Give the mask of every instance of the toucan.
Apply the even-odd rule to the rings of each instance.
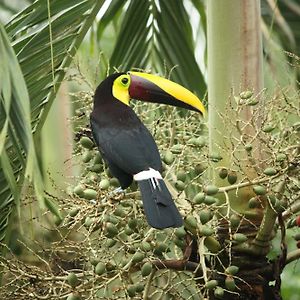
[[[161,175],[162,163],[157,146],[151,134],[129,105],[131,99],[177,106],[204,114],[205,109],[199,98],[194,94],[182,86],[174,82],[156,75],[142,72],[131,71],[122,73],[116,73],[109,76],[100,83],[95,92],[94,96],[93,109],[90,116],[90,120],[93,137],[103,158],[107,164],[112,175],[117,178],[123,190],[130,186],[133,180],[137,182],[140,190],[145,214],[149,225],[155,228],[160,229],[171,227],[179,227],[183,225],[182,218]]]

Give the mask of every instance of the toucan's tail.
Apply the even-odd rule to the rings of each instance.
[[[181,216],[164,181],[160,178],[151,177],[151,178],[141,180],[137,180],[140,190],[142,198],[144,210],[149,224],[150,225],[155,228],[161,229],[169,227],[179,227],[183,225],[182,217]]]

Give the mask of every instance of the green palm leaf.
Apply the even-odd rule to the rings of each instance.
[[[9,208],[13,203],[18,203],[21,188],[16,174],[20,175],[19,170],[21,166],[24,171],[22,175],[27,176],[36,183],[36,191],[39,198],[41,198],[43,188],[41,176],[36,157],[32,133],[30,123],[30,104],[29,97],[25,82],[19,64],[3,26],[0,23],[0,44],[1,70],[3,70],[0,82],[0,113],[0,122],[1,126],[0,139],[0,159],[1,171],[0,175],[1,193],[1,211],[0,218],[1,222],[0,233],[0,240],[4,238],[4,231],[7,223],[10,210]],[[11,161],[12,153],[14,154],[14,159]],[[19,163],[15,163],[17,159]]]
[[[173,0],[167,1],[132,0],[125,14],[122,22],[114,50],[111,56],[110,64],[118,69],[127,70],[131,68],[140,68],[145,69],[149,67],[161,73],[171,69],[175,66],[178,66],[171,72],[171,78],[196,92],[202,97],[204,96],[206,89],[204,78],[196,61],[194,51],[194,45],[191,25],[189,19],[187,12],[182,2]]]
[[[38,0],[21,12],[11,21],[6,26],[6,30],[12,42],[17,58],[16,58],[3,29],[1,31],[1,45],[0,52],[1,58],[0,93],[1,98],[0,117],[0,151],[1,155],[0,184],[0,240],[5,239],[9,217],[14,206],[18,201],[21,187],[23,183],[24,175],[31,175],[36,190],[41,196],[43,187],[35,154],[32,131],[34,129],[34,139],[38,136],[62,81],[75,53],[99,11],[104,1],[88,0],[63,1],[57,0],[47,1],[43,0]]]

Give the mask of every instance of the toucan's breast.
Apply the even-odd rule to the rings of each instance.
[[[160,171],[162,167],[158,149],[156,144],[151,134],[132,109],[123,103],[118,101],[119,102],[111,102],[107,105],[100,106],[94,109],[91,115],[91,125],[94,138],[100,150],[104,155],[106,160],[114,164],[125,172],[129,174],[133,175],[150,168]]]

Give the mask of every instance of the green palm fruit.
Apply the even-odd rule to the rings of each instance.
[[[209,290],[213,289],[218,285],[218,281],[216,280],[210,280],[206,282],[205,287],[205,288]]]
[[[141,275],[144,277],[148,276],[151,273],[152,269],[152,264],[148,262],[147,262],[142,266],[141,271]]]
[[[230,275],[234,275],[238,273],[239,269],[239,267],[234,265],[232,265],[230,266],[225,269],[225,273]]]
[[[265,195],[267,192],[265,187],[264,186],[256,185],[254,187],[253,185],[253,190],[256,195]]]
[[[193,199],[193,203],[198,204],[199,204],[203,203],[205,198],[205,194],[202,192],[198,193],[197,193]]]
[[[232,184],[236,183],[237,179],[237,175],[236,171],[230,170],[232,171],[229,171],[227,178],[228,182],[231,184]]]
[[[177,173],[177,179],[180,181],[185,182],[187,175],[186,177],[186,172],[183,170],[179,170]]]
[[[80,209],[76,207],[72,208],[69,212],[69,216],[73,218],[74,217],[79,213]]]
[[[206,193],[208,195],[216,195],[214,194],[218,193],[219,189],[217,186],[213,185],[207,185],[209,186],[205,186],[203,189],[204,193]]]
[[[244,91],[240,93],[240,98],[243,99],[248,99],[252,97],[253,96],[253,92],[249,90],[245,91]]]
[[[106,190],[108,189],[110,185],[110,181],[107,179],[102,179],[99,184],[99,188],[102,190]]]
[[[207,209],[204,209],[200,211],[199,214],[200,220],[202,224],[206,224],[209,220],[210,221],[213,216],[211,211]]]
[[[277,170],[271,167],[269,167],[264,170],[264,174],[268,176],[273,176],[277,174]]]
[[[106,247],[110,248],[114,246],[117,242],[116,240],[109,238],[108,238],[105,243]]]
[[[179,238],[184,238],[186,236],[186,232],[184,228],[184,226],[180,227],[175,230],[175,235]]]
[[[95,267],[95,273],[100,276],[100,275],[104,274],[105,270],[106,272],[106,267],[104,263],[100,262],[99,261]]]
[[[129,218],[128,224],[129,228],[134,229],[132,230],[136,229],[138,224],[137,219],[131,218],[130,220]]]
[[[214,232],[213,228],[210,227],[206,225],[202,225],[204,226],[201,226],[200,233],[203,236],[207,236],[205,237],[211,236]]]
[[[127,288],[127,292],[129,297],[134,297],[136,293],[136,286],[134,285],[129,285]]]
[[[236,233],[233,235],[233,239],[238,243],[242,243],[246,241],[247,241],[248,237],[247,239],[247,236],[241,233]]]
[[[88,200],[93,200],[97,198],[97,191],[93,189],[87,188],[89,189],[85,189],[83,192],[83,197]]]
[[[186,223],[193,228],[197,228],[197,222],[194,216],[190,215],[188,215],[185,220]]]
[[[241,220],[239,216],[235,214],[232,214],[230,217],[230,223],[232,228],[237,228],[240,224]]]
[[[207,195],[206,197],[205,195],[204,203],[208,205],[212,205],[213,204],[218,203],[218,199],[214,197]]]
[[[139,293],[143,292],[144,288],[144,284],[140,283],[139,283],[135,285],[136,289],[136,293]]]
[[[220,243],[213,237],[211,236],[209,236],[205,238],[204,244],[210,252],[214,253],[218,253],[216,252],[220,251],[221,247]]]
[[[141,244],[141,249],[146,252],[150,251],[152,248],[151,244],[149,242],[143,241]]]
[[[75,185],[73,192],[77,195],[81,197],[85,194],[84,193],[85,185],[80,183],[80,185],[79,183],[76,187]]]
[[[107,223],[106,226],[106,230],[108,234],[109,237],[113,237],[117,235],[119,231],[118,231],[117,227],[113,224],[111,223]]]
[[[214,291],[214,296],[219,299],[222,299],[224,295],[224,289],[221,287],[217,287]]]
[[[132,260],[133,263],[138,263],[142,261],[145,257],[145,254],[141,252],[137,252],[133,255]]]
[[[175,159],[174,155],[173,154],[170,150],[166,150],[164,155],[163,158],[164,162],[168,165],[172,164]]]
[[[183,191],[185,188],[185,183],[179,180],[178,179],[175,183],[175,188],[179,191]]]
[[[92,149],[94,145],[93,141],[89,138],[84,136],[82,138],[81,136],[80,143],[84,148],[88,149]]]
[[[275,126],[271,124],[266,124],[268,125],[265,125],[262,129],[263,132],[268,133],[272,132],[275,128]]]
[[[231,276],[227,276],[225,280],[225,285],[226,289],[228,289],[230,291],[234,291],[236,288],[236,286],[234,278]]]
[[[75,273],[71,272],[72,273],[69,273],[67,277],[67,281],[70,286],[75,287],[79,285],[79,283],[80,283],[78,278]]]
[[[252,197],[248,202],[248,207],[252,209],[255,208],[259,207],[260,203],[258,199],[256,197]]]
[[[223,167],[223,169],[222,167],[219,171],[219,176],[221,179],[225,179],[228,175],[228,169]]]
[[[244,146],[244,147],[247,152],[248,152],[252,151],[253,147],[251,143],[250,145],[249,143]]]
[[[85,163],[88,163],[93,157],[93,155],[91,151],[87,150],[83,153],[82,157],[82,161]]]

